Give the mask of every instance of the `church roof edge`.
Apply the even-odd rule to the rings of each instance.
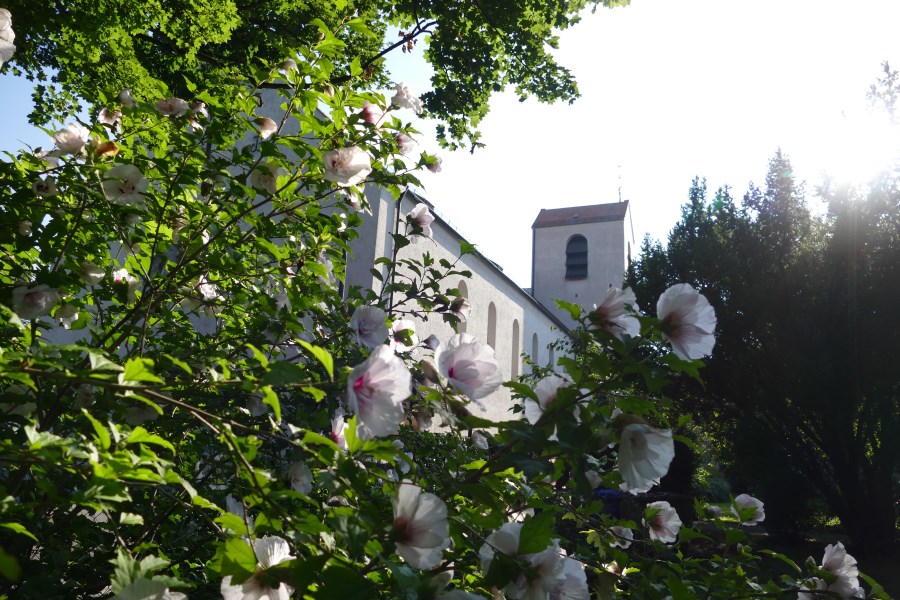
[[[609,221],[624,220],[629,206],[629,200],[619,202],[572,207],[545,209],[541,209],[532,227],[534,229],[538,228]]]
[[[482,260],[499,276],[504,279],[522,294],[527,301],[534,306],[558,327],[565,335],[571,335],[570,326],[564,323],[554,314],[534,297],[530,291],[526,291],[508,276],[498,264],[476,249],[473,253]],[[413,200],[426,204],[431,210],[435,209],[435,205],[418,192],[408,187],[403,190],[400,196],[401,201],[404,195],[408,196]],[[437,212],[432,212],[435,219],[460,239],[467,241],[460,233]]]

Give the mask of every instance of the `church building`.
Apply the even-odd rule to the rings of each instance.
[[[493,347],[505,381],[524,374],[523,353],[535,364],[554,367],[560,351],[552,347],[552,343],[567,337],[569,328],[575,325],[568,313],[556,307],[555,298],[579,304],[587,310],[600,301],[610,286],[622,287],[633,241],[628,201],[577,207],[542,209],[533,225],[532,288],[526,291],[506,275],[501,267],[478,251],[459,258],[462,237],[427,199],[413,190],[406,190],[398,200],[381,188],[367,185],[366,194],[372,215],[365,215],[359,238],[352,245],[353,255],[348,257],[345,285],[380,290],[380,281],[370,271],[377,258],[391,256],[394,251],[392,234],[399,225],[401,231],[407,214],[418,204],[424,203],[436,218],[431,225],[433,238],[420,240],[399,250],[397,259],[420,258],[427,251],[436,262],[445,259],[472,273],[472,278],[457,277],[445,282],[444,288],[458,288],[472,305],[469,317],[458,329]],[[482,413],[493,419],[510,419],[511,400],[508,388],[503,387],[483,400]],[[433,334],[444,343],[455,333],[437,314],[425,321],[417,320],[417,335],[421,341]],[[478,240],[464,240],[477,245]]]

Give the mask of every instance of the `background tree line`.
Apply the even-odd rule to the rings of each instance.
[[[900,352],[900,316],[896,310],[900,290],[900,192],[897,168],[883,172],[863,187],[827,181],[816,191],[827,208],[821,215],[810,209],[804,185],[795,179],[788,157],[779,150],[770,161],[764,188],[752,184],[739,202],[726,186],[709,197],[705,180],[694,179],[680,222],[672,229],[666,246],[645,238],[640,259],[631,265],[626,279],[642,308],[651,309],[659,292],[678,280],[693,284],[709,298],[719,319],[716,348],[704,371],[705,387],[686,380],[672,394],[681,409],[692,411],[718,446],[719,458],[732,482],[753,491],[766,501],[769,528],[796,534],[817,501],[824,501],[831,513],[837,515],[859,549],[870,553],[890,547],[895,541],[897,468],[900,452],[900,381],[896,362]],[[893,114],[897,75],[885,65],[885,77],[871,94]]]

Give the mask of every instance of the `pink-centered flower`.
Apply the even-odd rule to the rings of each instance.
[[[230,575],[223,578],[220,589],[224,600],[289,600],[294,588],[280,581],[276,587],[271,587],[272,583],[268,579],[265,583],[260,576],[264,571],[285,562],[296,559],[290,553],[290,548],[286,540],[277,536],[266,536],[253,541],[253,549],[258,562],[257,571],[248,580],[241,584],[232,585]]]
[[[827,586],[827,591],[837,594],[841,599],[860,598],[866,597],[859,585],[859,573],[856,560],[853,556],[849,555],[841,542],[826,546],[821,568],[828,571],[836,577],[835,581]]]
[[[44,178],[38,178],[33,184],[32,189],[36,196],[42,198],[46,198],[55,196],[59,193],[53,177],[48,176]]]
[[[634,538],[633,531],[629,528],[618,526],[610,526],[610,531],[614,537],[613,545],[626,549],[632,544]]]
[[[566,577],[564,558],[559,547],[558,540],[551,540],[551,545],[541,552],[524,554],[518,553],[523,523],[517,522],[510,522],[503,525],[485,538],[485,544],[478,550],[483,573],[487,573],[495,557],[498,552],[529,565],[529,571],[520,573],[502,589],[506,597],[515,600],[547,599],[560,585],[560,579]]]
[[[738,517],[742,524],[752,526],[762,522],[765,518],[764,503],[754,497],[747,494],[741,494],[735,498],[731,509],[733,514]],[[754,511],[750,518],[743,518],[740,514],[752,508]]]
[[[466,321],[471,313],[472,305],[466,297],[459,296],[452,301],[449,308],[451,313],[455,314],[461,321]]]
[[[639,311],[633,291],[627,288],[623,290],[611,286],[599,305],[594,305],[593,311],[588,314],[592,329],[601,329],[607,331],[621,340],[624,336],[637,337],[640,333],[640,324],[636,316],[629,311],[629,307],[635,312]]]
[[[70,304],[63,304],[56,310],[55,317],[59,322],[60,325],[64,327],[64,329],[70,329],[71,325],[77,320],[79,313],[76,307]]]
[[[675,509],[666,501],[657,501],[648,504],[643,521],[645,526],[649,527],[649,534],[651,539],[657,540],[667,543],[675,543],[678,533],[682,525],[682,522]]]
[[[12,292],[12,309],[21,319],[32,320],[49,314],[59,301],[59,291],[44,284],[33,286],[21,285],[14,288]]]
[[[414,236],[420,236],[424,238],[433,238],[433,233],[430,225],[436,220],[425,203],[419,203],[408,213],[406,220],[412,229],[410,233]]]
[[[59,152],[66,154],[76,154],[81,153],[88,141],[90,134],[88,129],[78,123],[72,123],[53,134],[53,140]]]
[[[351,318],[349,326],[355,342],[370,349],[377,348],[384,344],[389,332],[386,322],[387,313],[380,308],[375,306],[364,305],[357,308]]]
[[[259,134],[262,140],[268,139],[268,138],[277,131],[277,123],[273,119],[266,117],[258,118],[255,121],[259,128]]]
[[[104,269],[89,261],[85,261],[81,263],[81,276],[83,281],[89,285],[93,285],[98,283],[103,280],[106,274]]]
[[[149,183],[140,170],[133,164],[119,164],[106,171],[102,185],[104,193],[111,202],[122,205],[132,205],[143,200],[144,192],[148,190]]]
[[[360,184],[368,176],[372,169],[370,155],[358,147],[352,146],[329,151],[323,153],[324,179],[335,183],[339,186],[345,187]]]
[[[660,297],[657,303],[657,315],[662,323],[662,333],[671,345],[675,354],[684,360],[695,360],[712,353],[715,342],[716,315],[713,308],[705,297],[688,284],[676,284],[665,291]]]
[[[272,162],[257,165],[251,172],[248,179],[250,186],[256,189],[266,191],[271,194],[275,194],[278,190],[278,177],[285,174],[285,170],[278,166]]]
[[[413,95],[405,83],[400,83],[395,86],[395,95],[393,96],[391,101],[392,105],[402,108],[407,108],[412,110],[417,114],[421,114],[423,110],[423,106],[421,100],[417,97]]]
[[[126,299],[130,302],[136,299],[136,289],[138,285],[138,280],[125,269],[121,268],[116,270],[112,273],[113,286],[126,286]]]
[[[411,137],[403,133],[399,133],[395,135],[395,139],[398,145],[401,154],[406,155],[413,151],[417,144],[415,140]]]
[[[535,395],[539,398],[537,401],[529,398],[524,401],[524,416],[529,423],[533,424],[537,423],[549,406],[556,400],[559,389],[571,385],[571,381],[554,373],[537,382],[534,388]]]
[[[442,171],[442,156],[434,156],[431,160],[427,162],[426,167],[429,171],[436,174]]]
[[[313,490],[313,475],[311,470],[305,462],[301,461],[297,461],[290,465],[287,472],[291,487],[295,491],[308,495]]]
[[[195,101],[190,104],[190,109],[193,114],[198,117],[203,117],[204,119],[208,119],[209,115],[207,107],[205,102],[199,101]]]
[[[555,584],[548,597],[548,600],[590,600],[590,592],[587,583],[584,566],[581,562],[569,557],[563,557],[562,562],[562,569],[557,578]]]
[[[171,98],[158,100],[155,105],[158,112],[162,115],[168,117],[179,117],[184,115],[190,108],[189,103],[182,99],[173,97]]]
[[[494,352],[493,348],[476,340],[473,336],[464,333],[452,336],[445,346],[440,348],[436,357],[439,371],[455,388],[473,400],[478,400],[488,395],[497,389],[503,380]]]
[[[443,551],[450,546],[449,527],[446,504],[432,493],[423,493],[421,488],[405,479],[400,485],[396,494],[392,499],[397,552],[409,566],[419,569],[430,569],[438,565],[441,560]]]
[[[386,344],[375,349],[366,361],[354,369],[349,375],[347,385],[347,406],[358,418],[358,436],[364,440],[396,434],[403,419],[403,401],[409,398],[412,380],[411,375],[404,363]]]
[[[105,107],[98,113],[97,121],[103,125],[112,129],[116,128],[121,118],[122,114],[120,110],[110,110]]]
[[[346,432],[349,426],[345,421],[344,416],[342,411],[337,411],[331,421],[331,428],[330,437],[341,450],[346,451],[348,448],[346,438]]]
[[[367,101],[365,101],[361,112],[361,116],[364,121],[377,127],[383,118],[384,116],[384,111],[378,106]]]
[[[618,452],[618,468],[623,480],[622,489],[634,494],[645,492],[658,483],[661,478],[668,472],[669,466],[674,456],[674,444],[671,430],[656,429],[642,423],[633,423],[625,426],[620,434]]]

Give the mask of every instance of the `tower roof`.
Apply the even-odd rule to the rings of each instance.
[[[541,210],[532,226],[533,229],[538,228],[619,220],[624,220],[628,209],[628,200],[619,202],[562,208],[546,209]]]

